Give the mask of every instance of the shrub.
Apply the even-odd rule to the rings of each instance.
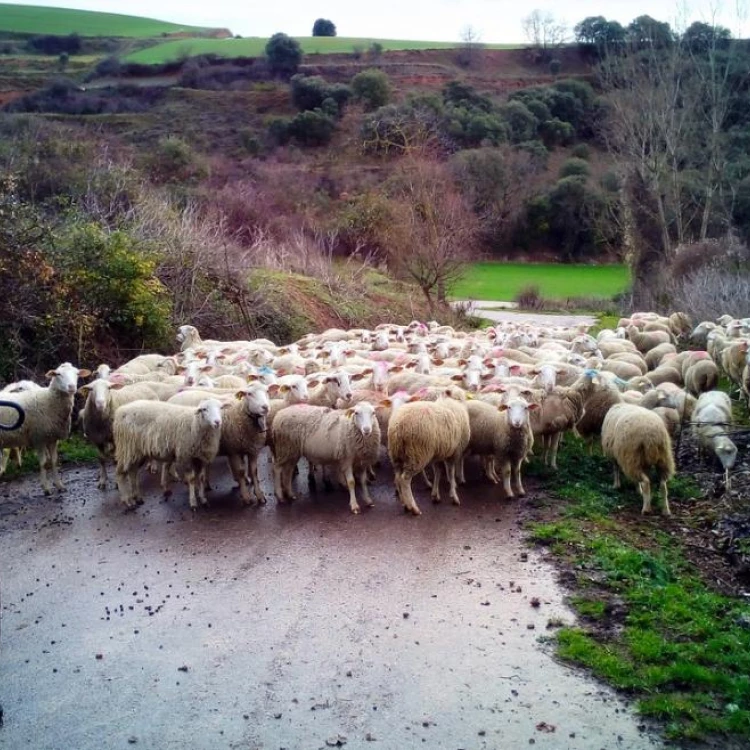
[[[557,75],[560,73],[562,65],[561,61],[556,58],[549,61],[549,70],[552,75]]]
[[[288,117],[276,116],[268,119],[267,124],[268,134],[271,141],[274,145],[281,146],[286,145],[291,139],[290,124],[292,119]]]
[[[334,37],[338,34],[334,23],[328,19],[318,18],[314,23],[312,31],[312,36],[317,37]]]
[[[383,54],[384,48],[382,44],[378,42],[372,42],[368,51],[370,55],[373,59],[377,59]]]
[[[321,76],[306,76],[302,74],[296,74],[291,79],[291,92],[293,104],[301,111],[314,109],[320,107],[323,101],[328,95],[328,84]]]
[[[602,176],[600,180],[600,185],[605,192],[612,193],[618,193],[621,187],[620,177],[614,171],[607,171]]]
[[[566,145],[573,139],[575,132],[572,125],[557,118],[552,118],[541,123],[538,128],[539,134],[546,146],[551,147],[558,145]]]
[[[590,148],[587,144],[583,143],[579,143],[574,146],[571,150],[571,156],[580,159],[588,160],[590,158],[591,152]]]
[[[330,141],[336,128],[335,120],[330,116],[320,109],[303,111],[295,116],[289,124],[288,129],[289,135],[302,145],[309,146],[320,146],[327,145]]]
[[[74,33],[66,36],[54,35],[50,34],[37,36],[31,38],[28,43],[31,50],[38,53],[50,55],[59,55],[64,52],[71,54],[78,54],[81,49],[81,37]]]
[[[189,143],[176,136],[168,136],[160,139],[157,145],[146,157],[146,166],[153,180],[157,182],[173,184],[198,181],[207,175],[207,167],[204,160],[197,154]]]
[[[501,116],[509,126],[511,135],[511,142],[518,143],[529,140],[536,135],[537,121],[535,117],[523,103],[518,101],[510,101],[499,108]]]
[[[560,168],[559,175],[562,178],[578,176],[584,177],[588,177],[590,173],[590,169],[588,163],[583,159],[574,157],[565,161]]]
[[[355,99],[362,102],[366,111],[372,111],[389,103],[391,93],[389,79],[382,71],[375,69],[370,69],[361,72],[354,76],[351,82],[351,89]]]
[[[270,38],[265,48],[265,54],[272,73],[284,76],[291,76],[296,72],[302,60],[303,54],[302,50],[298,42],[291,37],[283,33],[277,33]]]
[[[539,285],[529,285],[522,288],[515,296],[513,300],[522,310],[537,310],[544,308],[544,301]]]
[[[242,147],[247,151],[247,153],[253,156],[257,156],[261,150],[261,143],[255,132],[249,129],[242,130],[239,135]]]

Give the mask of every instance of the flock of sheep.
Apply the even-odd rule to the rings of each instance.
[[[674,475],[673,439],[688,423],[703,448],[714,453],[724,467],[727,485],[738,452],[728,433],[733,417],[729,395],[715,389],[723,372],[744,399],[750,398],[750,319],[724,318],[693,327],[685,314],[636,313],[594,337],[581,328],[538,327],[521,322],[506,323],[475,332],[459,332],[436,323],[384,324],[373,330],[327,330],[283,347],[263,338],[250,341],[203,340],[194,326],[179,327],[180,352],[174,355],[144,354],[115,369],[100,364],[95,373],[65,363],[49,373],[46,388],[27,380],[5,386],[0,398],[20,404],[27,418],[18,430],[0,432],[3,473],[11,454],[31,447],[38,452],[42,490],[63,489],[58,469],[58,442],[70,434],[76,392],[86,396],[77,418],[84,435],[100,452],[100,490],[108,487],[107,464],[114,455],[117,487],[127,509],[144,502],[138,473],[145,465],[160,473],[164,493],[174,478],[187,483],[191,509],[207,503],[209,468],[216,457],[225,455],[244,504],[265,500],[257,472],[259,454],[268,446],[273,460],[274,490],[278,503],[294,499],[293,478],[300,458],[307,458],[311,482],[319,469],[348,488],[351,512],[359,513],[355,479],[365,505],[373,505],[368,489],[384,446],[389,456],[397,494],[406,511],[420,515],[412,490],[412,479],[420,474],[438,502],[444,472],[452,502],[460,504],[457,485],[464,482],[464,461],[477,455],[487,479],[503,486],[504,497],[523,496],[522,468],[537,444],[546,464],[556,470],[559,442],[571,430],[593,445],[600,438],[603,452],[614,461],[616,487],[621,473],[639,485],[643,513],[651,511],[651,480],[654,475],[661,489],[663,513],[669,514],[667,482]],[[16,412],[0,406],[0,423],[14,423]],[[78,380],[95,376],[79,389]]]

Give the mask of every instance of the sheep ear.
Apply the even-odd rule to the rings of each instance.
[[[458,364],[460,365],[464,365],[468,364],[468,361],[464,358],[462,358],[458,360]]]
[[[89,383],[78,388],[78,393],[82,395],[87,395],[91,390],[91,386]]]
[[[110,389],[113,390],[118,390],[124,388],[127,384],[123,381],[110,381]]]
[[[509,372],[513,375],[515,375],[523,371],[520,365],[516,364],[515,365],[511,365],[509,368]]]
[[[238,400],[242,400],[245,396],[247,392],[242,390],[235,392],[235,398]]]
[[[51,379],[52,378],[53,378],[58,374],[56,370],[50,370],[46,373],[46,377]]]
[[[433,364],[438,365],[436,366],[441,366],[444,364],[444,360],[439,358],[433,360]]]
[[[398,365],[391,367],[391,372],[396,372],[394,373],[402,372],[405,368],[401,365]]]
[[[352,408],[348,408],[344,413],[346,417],[350,419],[354,416],[355,412],[356,411]]]
[[[503,403],[498,406],[498,410],[502,412],[507,411],[508,407],[508,405]]]
[[[258,375],[254,374],[248,374],[246,377],[247,382],[250,383],[257,381],[260,379]]]
[[[383,400],[377,406],[387,408],[392,407],[393,403],[392,399],[388,398]]]
[[[78,377],[85,378],[85,377],[89,377],[92,373],[89,369],[79,369],[78,373]]]
[[[308,381],[308,385],[311,387],[315,387],[319,385],[321,381],[319,379],[315,378]]]
[[[528,407],[527,407],[529,411],[533,411],[540,408],[540,405],[532,402],[528,404]]]
[[[210,365],[205,365],[201,367],[199,371],[202,372],[206,372],[212,369],[212,366]]]
[[[404,366],[408,369],[413,369],[417,367],[417,362],[416,362],[413,361],[408,363]]]
[[[319,359],[324,358],[328,356],[328,353],[325,351],[321,351],[316,355],[316,359]]]
[[[288,390],[288,386],[283,386],[281,387],[277,384],[273,384],[269,386],[268,387],[268,394],[272,396],[276,395],[281,389],[282,387],[286,387]]]
[[[455,376],[451,376],[451,380],[458,382],[461,382],[463,379],[463,375],[453,375]]]
[[[495,376],[491,373],[489,372],[487,373],[483,373],[480,377],[480,379],[485,380],[489,380]]]
[[[363,379],[367,376],[363,373],[358,373],[350,376],[350,380],[354,381],[358,381]]]

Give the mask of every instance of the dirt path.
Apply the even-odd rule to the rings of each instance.
[[[313,750],[345,742],[348,748],[510,749],[530,746],[552,750],[639,750],[661,746],[612,692],[552,659],[548,623],[552,618],[573,621],[549,564],[522,545],[517,502],[498,501],[496,491],[473,479],[462,491],[463,507],[432,506],[422,490],[417,496],[425,515],[406,518],[397,505],[389,478],[374,487],[375,507],[359,517],[350,515],[343,492],[311,496],[305,491],[295,505],[240,509],[227,477],[220,470],[212,507],[192,516],[181,488],[167,504],[152,491],[143,508],[125,515],[114,492],[98,493],[94,469],[67,470],[68,491],[59,499],[42,498],[36,479],[0,487],[0,559],[1,583],[0,702],[5,710],[0,747],[42,750],[121,748],[229,748]],[[269,493],[267,465],[261,469]]]
[[[595,325],[597,321],[596,317],[589,315],[551,314],[520,312],[515,309],[515,304],[505,301],[488,301],[471,301],[471,314],[496,322],[513,321],[520,323],[529,323],[542,326],[549,325],[567,327],[574,327],[580,325]],[[468,303],[459,301],[452,304],[456,305],[464,305]]]

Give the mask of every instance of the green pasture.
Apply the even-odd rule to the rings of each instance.
[[[451,296],[457,299],[489,300],[510,301],[523,289],[530,286],[539,286],[541,296],[548,299],[564,299],[572,297],[586,297],[609,298],[626,290],[630,283],[629,269],[623,265],[529,264],[521,263],[480,262],[471,265],[464,277],[451,288]]]
[[[127,61],[148,64],[157,64],[185,57],[211,53],[227,57],[256,57],[263,54],[265,46],[268,41],[268,37],[248,37],[239,39],[234,38],[226,40],[194,38],[169,41],[133,53],[126,58]],[[365,53],[373,43],[381,44],[384,51],[437,49],[451,49],[459,46],[459,42],[439,42],[348,37],[295,37],[300,44],[305,54],[324,53],[351,53],[358,49]],[[515,48],[520,45],[485,45],[489,49]]]
[[[189,32],[196,33],[201,30],[197,27],[175,24],[148,18],[109,13],[28,5],[13,5],[0,3],[0,32],[8,32],[26,34],[47,34],[66,35],[74,33],[89,37],[103,36],[120,37],[151,37],[180,32]]]

